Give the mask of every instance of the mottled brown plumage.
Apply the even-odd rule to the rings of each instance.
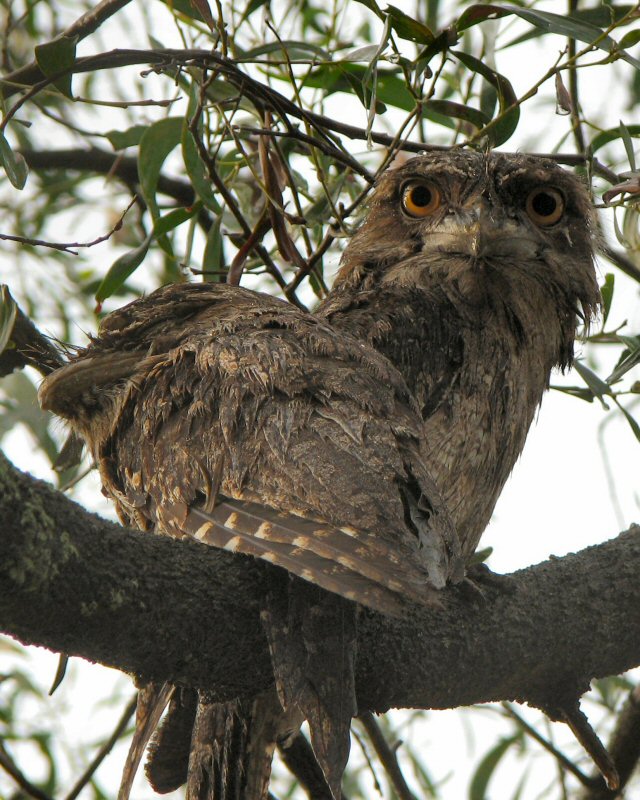
[[[466,557],[473,552],[522,447],[553,367],[570,365],[578,317],[588,320],[600,302],[593,265],[594,222],[587,192],[576,178],[547,161],[530,157],[457,152],[422,156],[385,175],[375,193],[368,219],[348,245],[334,290],[314,318],[273,299],[229,287],[205,285],[167,287],[107,318],[98,337],[71,365],[44,382],[43,403],[70,420],[89,442],[108,494],[114,498],[123,522],[174,536],[193,535],[207,543],[264,558],[325,589],[389,613],[400,613],[404,598],[429,603],[447,579],[460,577],[456,528]],[[264,748],[308,717],[315,747],[335,796],[347,751],[348,719],[355,711],[352,671],[355,620],[351,604],[293,581],[289,600],[265,598],[264,618],[280,698],[290,713],[263,741]],[[168,790],[188,776],[189,798],[262,797],[269,769],[255,766],[251,724],[263,735],[269,716],[241,703],[221,707],[201,695],[188,770],[183,746],[171,767],[173,715],[157,739],[149,773],[158,789]],[[175,706],[176,730],[188,730],[195,706],[186,694]],[[240,765],[257,777],[249,787]],[[339,673],[331,662],[339,651],[343,656]],[[274,708],[273,694],[260,707]]]
[[[191,536],[207,544],[263,558],[322,588],[386,613],[401,614],[407,600],[429,605],[449,578],[460,579],[462,572],[456,533],[423,460],[420,416],[400,374],[379,353],[287,303],[236,287],[207,284],[183,284],[163,288],[107,317],[92,344],[42,384],[42,405],[67,418],[88,443],[105,487],[125,524],[176,537]],[[348,749],[349,721],[356,711],[353,687],[354,605],[322,593],[313,595],[293,582],[289,602],[265,599],[264,617],[278,689],[290,716],[272,731],[278,738],[308,718],[314,746],[336,797]],[[189,767],[188,798],[263,797],[266,791],[265,770],[253,770],[254,732],[268,720],[255,714],[252,706],[232,704],[223,709],[201,697]],[[146,723],[134,742],[121,796],[125,795],[150,728]],[[167,690],[145,689],[145,720],[158,713],[152,698],[166,706]],[[235,759],[248,765],[245,774],[259,776],[251,787],[238,778]],[[155,785],[165,789],[185,774],[182,766]],[[335,635],[315,638],[307,632],[337,625]],[[205,742],[209,732],[217,731],[226,744]]]
[[[518,457],[554,367],[564,368],[571,364],[577,325],[590,320],[600,304],[594,264],[595,215],[583,182],[549,160],[530,156],[460,152],[426,154],[384,174],[373,198],[368,218],[349,243],[334,288],[317,313],[338,329],[346,330],[384,354],[403,374],[421,409],[429,471],[438,485],[456,525],[466,557],[474,551],[490,517],[498,497]]]

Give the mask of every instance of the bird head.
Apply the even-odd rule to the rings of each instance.
[[[600,298],[593,261],[598,229],[588,191],[581,180],[546,158],[516,154],[453,151],[428,153],[384,173],[374,193],[368,217],[349,243],[335,286],[355,291],[407,289],[443,294],[463,313],[476,313],[477,319],[500,308],[526,324],[534,316],[544,326],[546,312],[570,322],[568,335],[572,343],[577,317],[588,323],[598,310]]]

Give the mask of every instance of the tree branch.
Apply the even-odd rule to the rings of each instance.
[[[114,176],[118,178],[132,190],[137,192],[139,183],[137,158],[107,151],[96,147],[85,149],[33,150],[19,150],[32,170],[74,170]],[[196,198],[193,188],[188,181],[168,177],[161,174],[158,181],[158,191],[177,200],[182,204],[188,206],[192,204]]]
[[[132,0],[103,0],[85,13],[60,34],[57,38],[64,36],[70,38],[77,37],[79,41],[85,38],[94,32],[110,17],[115,14]],[[42,80],[44,76],[35,60],[3,77],[0,88],[0,95],[6,99],[26,86],[30,86]]]
[[[327,137],[331,134],[340,134],[351,139],[372,141],[387,147],[397,146],[396,138],[388,134],[368,130],[303,109],[271,87],[252,78],[239,67],[243,62],[227,58],[215,52],[199,49],[183,49],[158,48],[148,50],[118,49],[77,59],[68,72],[73,74],[145,64],[153,65],[159,70],[172,68],[177,65],[194,66],[217,71],[238,90],[239,94],[248,98],[259,108],[272,111],[286,121],[288,116],[304,121],[321,137]],[[450,150],[449,146],[427,144],[404,139],[400,150],[418,153],[428,150]],[[585,157],[579,154],[543,153],[538,155],[549,158],[561,164],[573,165],[585,163]],[[0,90],[6,98],[15,92],[16,73],[0,77]],[[59,76],[55,76],[39,81],[32,77],[28,84],[33,87],[28,96],[33,96]],[[592,165],[593,170],[613,181],[612,173],[594,159]],[[14,113],[13,109],[8,112],[8,118]]]
[[[222,698],[264,690],[272,678],[269,656],[259,620],[260,600],[266,590],[286,585],[287,573],[251,559],[214,550],[192,540],[179,541],[125,530],[88,513],[49,486],[21,473],[0,455],[0,507],[2,560],[0,564],[0,629],[22,640],[73,654],[154,679],[207,687]],[[587,689],[590,679],[626,670],[640,664],[640,583],[640,530],[637,526],[610,542],[515,573],[515,593],[488,588],[486,602],[473,601],[465,590],[444,591],[442,609],[416,611],[398,621],[365,610],[360,618],[357,673],[358,702],[361,710],[383,711],[391,707],[445,708],[504,699],[526,701],[552,711]]]

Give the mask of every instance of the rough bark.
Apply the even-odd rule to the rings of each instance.
[[[257,692],[269,684],[271,672],[266,643],[259,622],[260,597],[287,576],[279,570],[190,541],[178,541],[131,532],[89,513],[47,485],[20,472],[0,455],[0,629],[24,642],[38,644],[149,677],[212,688],[220,698]],[[618,673],[640,664],[640,528],[635,526],[612,541],[512,574],[512,592],[490,585],[483,587],[484,597],[470,588],[444,592],[441,610],[416,612],[401,621],[364,611],[359,623],[357,690],[360,709],[379,711],[392,707],[444,708],[503,699],[524,700],[552,710],[587,689],[590,678]]]

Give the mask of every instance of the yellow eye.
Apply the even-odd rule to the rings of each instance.
[[[526,211],[531,220],[537,225],[543,227],[549,227],[559,221],[563,215],[565,208],[565,201],[563,196],[558,190],[548,187],[540,187],[531,191],[528,196],[526,202]]]
[[[424,218],[433,214],[440,208],[442,200],[440,190],[431,181],[416,181],[406,185],[402,192],[402,206],[404,211],[412,217]]]

